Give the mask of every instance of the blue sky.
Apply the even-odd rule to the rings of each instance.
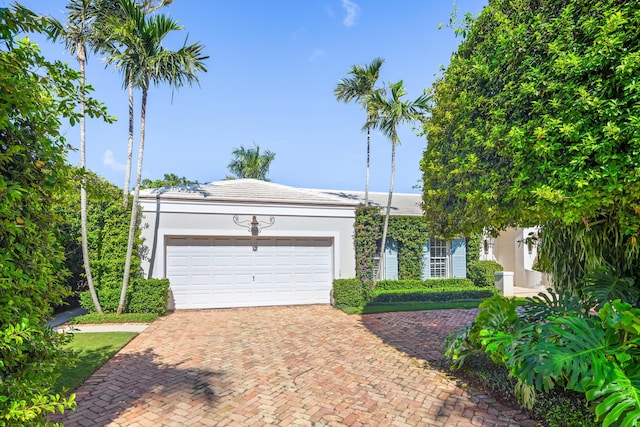
[[[166,47],[177,49],[188,32],[190,42],[199,41],[206,46],[208,72],[200,75],[200,86],[185,87],[173,92],[167,87],[152,88],[149,95],[143,178],[157,179],[170,172],[204,183],[225,178],[233,147],[257,145],[276,153],[269,176],[273,182],[300,187],[354,190],[365,190],[366,134],[360,130],[366,117],[358,105],[337,102],[333,94],[336,85],[353,64],[365,64],[377,57],[385,58],[378,84],[403,80],[408,91],[408,99],[414,99],[432,84],[441,66],[445,67],[460,41],[450,28],[437,29],[441,23],[447,23],[454,8],[453,0],[411,0],[389,1],[339,0],[280,0],[262,1],[174,0],[173,4],[162,10],[186,28],[168,40]],[[123,183],[128,129],[127,95],[118,72],[105,68],[102,58],[94,56],[89,59],[87,78],[95,89],[94,96],[106,104],[111,115],[119,119],[113,125],[90,119],[87,125],[87,166],[118,186]],[[419,162],[427,140],[407,126],[400,132],[401,144],[397,149],[395,192],[411,192],[420,179]],[[375,131],[372,136],[370,190],[388,192],[390,174],[390,141]],[[64,21],[66,0],[22,0],[21,4]],[[36,39],[47,57],[67,60],[75,68],[77,63],[63,51],[63,47]],[[459,13],[479,13],[486,0],[457,0]],[[79,129],[67,126],[64,130],[69,143],[77,147]],[[69,154],[70,163],[79,163],[78,152]],[[136,99],[136,130],[138,125],[139,95]],[[10,1],[0,0],[6,7]]]

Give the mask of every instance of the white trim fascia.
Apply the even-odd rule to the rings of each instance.
[[[204,203],[201,201],[187,202],[183,201],[169,201],[156,199],[152,200],[140,200],[141,212],[156,213],[183,213],[206,214],[253,215],[289,216],[316,217],[355,218],[355,207],[349,206],[311,206],[289,205],[254,204],[218,203]]]

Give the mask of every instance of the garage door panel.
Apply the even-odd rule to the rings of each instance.
[[[331,238],[282,238],[196,237],[168,238],[166,249],[167,276],[170,280],[176,308],[211,308],[297,304],[328,303],[333,275],[333,247]]]

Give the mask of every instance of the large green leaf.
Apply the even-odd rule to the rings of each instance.
[[[602,320],[603,324],[612,329],[624,331],[625,333],[624,337],[630,346],[635,342],[632,340],[628,342],[629,338],[640,336],[640,309],[631,307],[631,304],[617,300],[606,304],[602,307],[598,313],[598,317]]]
[[[613,379],[603,387],[594,387],[586,391],[586,396],[589,401],[596,401],[595,412],[598,420],[602,422],[603,427],[615,426],[626,427],[637,426],[640,422],[640,367],[636,366],[635,370],[628,375],[622,370],[616,367],[611,373]]]
[[[584,316],[588,313],[584,308],[580,300],[574,293],[568,291],[558,292],[548,288],[547,293],[540,292],[537,296],[527,298],[527,302],[522,305],[523,317],[530,322],[539,322],[550,317],[555,316],[577,315]]]
[[[620,334],[616,331],[609,328],[605,329],[597,318],[566,317],[550,319],[547,324],[542,325],[544,338],[535,349],[542,356],[535,368],[536,375],[548,376],[570,389],[578,391],[584,391],[584,383],[605,384],[611,375],[612,367],[612,361],[621,349]]]
[[[586,275],[583,282],[582,291],[585,297],[591,304],[600,308],[607,302],[618,299],[630,303],[635,303],[640,296],[640,289],[636,288],[633,277],[625,277],[619,272],[612,268],[601,268]]]

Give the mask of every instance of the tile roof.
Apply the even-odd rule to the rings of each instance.
[[[422,216],[423,212],[421,207],[422,199],[421,194],[415,193],[397,193],[393,192],[390,213],[391,216]],[[356,201],[360,205],[365,205],[365,193],[359,191],[337,190],[314,190],[319,192],[346,200]],[[383,213],[388,201],[388,192],[369,192],[369,204],[383,208],[381,212]]]
[[[253,179],[237,179],[231,180],[218,181],[206,184],[193,184],[181,186],[140,190],[140,199],[152,198],[196,200],[223,201],[246,203],[263,203],[342,206],[357,206],[357,202],[325,194],[312,190],[299,188]]]
[[[152,198],[194,200],[221,201],[241,203],[266,203],[304,205],[355,206],[364,205],[365,200],[364,192],[358,191],[298,188],[254,179],[236,179],[230,180],[218,181],[206,184],[193,184],[182,186],[140,190],[140,197],[144,199]],[[422,216],[421,195],[417,193],[393,193],[391,212],[391,216]],[[387,205],[388,192],[369,192],[369,204],[383,208]]]

